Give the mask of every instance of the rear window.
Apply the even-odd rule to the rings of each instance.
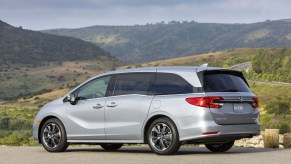
[[[207,71],[204,73],[203,82],[203,87],[205,92],[249,92],[250,90],[246,81],[242,74],[243,73],[238,72],[224,71]]]
[[[193,93],[193,86],[180,76],[175,74],[167,73],[158,73],[156,74],[155,87],[155,94],[157,95],[161,95],[178,94]]]

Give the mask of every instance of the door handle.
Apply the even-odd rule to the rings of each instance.
[[[114,102],[112,102],[106,106],[108,107],[112,107],[112,108],[117,106],[118,105]]]
[[[97,105],[92,107],[95,109],[99,109],[104,107],[104,106],[98,103],[99,104],[95,104]]]

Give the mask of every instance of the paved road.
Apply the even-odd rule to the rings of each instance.
[[[244,62],[246,63],[242,63],[235,65],[234,65],[230,67],[231,69],[240,70],[244,70],[248,71],[249,70],[251,66],[251,62]]]
[[[225,153],[210,153],[206,148],[190,147],[182,147],[177,155],[169,156],[159,156],[152,153],[148,147],[124,147],[115,152],[106,152],[98,146],[84,147],[69,147],[68,151],[64,153],[48,153],[41,147],[12,147],[0,146],[0,164],[73,164],[84,164],[88,163],[93,164],[93,163],[100,164],[138,164],[142,163],[149,164],[157,164],[161,163],[165,164],[176,163],[174,164],[202,163],[209,164],[224,163],[237,164],[235,163],[248,164],[262,164],[275,163],[286,164],[291,162],[291,149],[276,149],[242,148],[233,148]]]

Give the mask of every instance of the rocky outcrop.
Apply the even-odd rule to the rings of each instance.
[[[291,148],[291,135],[289,134],[284,134],[283,140],[283,144],[284,148]]]
[[[234,145],[237,147],[245,147],[260,148],[264,148],[264,131],[261,131],[260,135],[256,136],[255,136],[252,138],[245,138],[238,140],[236,140]],[[289,142],[288,144],[287,143],[286,138],[284,143],[284,140],[284,135],[280,134],[279,137],[279,148],[284,148],[284,144],[287,149],[287,146],[288,145],[288,149],[290,145],[291,148],[291,144]],[[290,135],[285,134],[285,136],[289,136],[291,139]]]

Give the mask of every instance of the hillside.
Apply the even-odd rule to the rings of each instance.
[[[250,70],[246,72],[247,78],[258,80],[278,81],[283,82],[287,82],[291,83],[291,49],[285,48],[281,48],[283,49],[271,50],[270,51],[264,50],[260,50],[257,55],[252,58],[251,61],[252,66]]]
[[[26,96],[17,100],[2,102],[0,102],[0,144],[11,145],[35,145],[31,138],[31,123],[39,108],[47,102],[53,100],[62,96],[68,92],[71,86],[64,85],[64,87],[50,91],[46,91],[32,95]],[[264,61],[268,59],[272,65],[274,55],[278,55],[282,54],[280,61],[285,61],[290,55],[291,49],[282,48],[280,49],[245,49],[236,49],[206,54],[196,55],[172,59],[158,61],[118,67],[115,69],[121,69],[154,66],[161,66],[186,65],[190,66],[199,65],[204,63],[208,63],[212,66],[220,66],[229,67],[241,63],[249,62],[258,64],[260,69],[265,71],[258,73],[259,75],[267,70],[268,62]],[[257,95],[259,99],[261,115],[260,114],[261,127],[262,131],[266,128],[279,128],[281,133],[291,132],[291,110],[290,112],[291,104],[291,87],[284,85],[277,85],[251,81],[248,79],[252,91]],[[69,73],[63,77],[65,78],[50,78],[53,82],[67,84],[70,77],[75,79],[73,85],[81,82],[87,78],[97,74],[96,70],[99,69],[92,67],[103,63],[95,63],[92,61],[84,61],[82,62],[64,62],[60,65],[55,64],[54,66],[44,67],[39,71],[35,70],[31,71],[31,77],[40,76],[39,72],[43,72],[55,76],[63,72]],[[276,64],[277,70],[281,70],[282,68],[286,68],[286,65]],[[277,75],[286,76],[286,72],[279,71]],[[86,75],[81,73],[84,72],[83,67],[88,71]],[[262,57],[264,60],[257,60],[257,57]],[[82,78],[78,78],[77,74],[81,74]],[[290,70],[291,65],[287,65]],[[249,72],[243,72],[247,75]],[[109,70],[101,70],[105,72]],[[278,61],[274,60],[275,64]]]
[[[104,56],[96,60],[71,61],[59,62],[48,62],[36,67],[28,65],[19,64],[15,64],[6,69],[0,73],[0,99],[11,100],[19,98],[24,97],[28,98],[32,96],[48,92],[52,90],[76,86],[79,83],[99,73],[106,71],[111,70],[120,65],[120,62],[116,61],[116,60],[106,56]]]
[[[268,59],[270,64],[274,61],[271,61],[273,56],[283,51],[285,52],[286,58],[290,57],[291,53],[286,53],[291,51],[291,49],[282,48],[276,49],[255,49],[243,48],[241,49],[235,49],[231,50],[212,53],[205,54],[195,55],[190,56],[157,61],[124,66],[119,67],[115,67],[115,69],[123,69],[145,67],[168,66],[198,66],[205,63],[209,63],[210,66],[224,67],[228,68],[229,67],[240,63],[257,61],[256,60],[258,56],[263,56],[266,60]],[[26,106],[37,106],[42,104],[48,101],[64,95],[68,90],[66,85],[62,85],[64,89],[51,91],[49,92],[36,94],[35,96],[30,96],[25,99],[21,99],[16,103]],[[66,79],[69,79],[69,77],[76,78],[74,83],[80,83],[88,77],[92,76],[99,73],[93,70],[89,71],[87,75],[82,74],[81,78],[77,78],[76,74],[74,75],[74,69],[81,73],[84,69],[77,69],[81,67],[79,66],[84,66],[89,63],[84,62],[76,64],[75,62],[65,62],[60,66],[52,68],[44,72],[51,72],[52,70],[56,70],[53,72],[62,72],[61,70],[69,69],[71,73],[67,75],[61,83],[66,84]],[[254,78],[252,76],[254,71],[252,69],[249,69],[253,71],[245,72],[244,73],[250,82],[261,80],[267,80],[265,79],[261,78],[265,76],[258,76],[260,73]],[[271,77],[286,77],[290,76],[288,72],[279,71],[276,76],[268,76]],[[265,60],[262,60],[262,63],[256,64],[263,68],[268,68],[268,63],[264,62]],[[283,67],[283,65],[278,64],[275,70],[281,70]],[[261,95],[265,97],[270,93],[265,94],[260,91]],[[284,86],[281,88],[282,92],[284,87],[290,89],[290,86]],[[261,102],[263,104],[267,104],[267,99]],[[268,86],[269,84],[262,83],[261,85]],[[58,82],[57,77],[54,81]],[[291,68],[291,65],[288,65],[289,69]],[[289,98],[285,96],[285,97],[281,99]],[[108,71],[109,69],[105,70],[104,71]],[[275,85],[269,85],[272,86],[277,86]],[[279,60],[286,61],[281,59]],[[284,68],[286,68],[285,64]],[[291,101],[290,104],[291,107]]]
[[[28,96],[45,92],[67,86],[75,85],[76,81],[84,79],[101,71],[108,70],[120,65],[120,62],[114,57],[99,47],[89,42],[74,38],[62,36],[57,36],[34,31],[26,30],[14,27],[1,21],[0,22],[0,99],[15,99],[19,97]]]
[[[239,63],[246,62],[251,60],[252,56],[259,54],[257,53],[262,49],[252,48],[242,48],[238,49],[231,49],[231,50],[215,52],[196,55],[194,55],[183,57],[161,60],[130,65],[119,67],[121,69],[144,67],[166,66],[198,66],[202,64],[207,63],[211,66],[220,67],[228,67]],[[270,49],[265,49],[267,52],[272,50]]]
[[[25,30],[21,28],[17,28],[10,25],[1,21],[0,22],[0,65],[6,64],[7,65],[16,63],[37,65],[42,62],[70,61],[75,60],[88,60],[92,59],[96,60],[100,57],[105,56],[110,57],[110,55],[106,52],[94,44],[77,39],[69,37],[51,35],[42,33],[37,31]]]
[[[126,26],[95,26],[76,29],[60,29],[46,30],[41,32],[65,36],[70,36],[88,41],[96,44],[103,48],[121,60],[128,63],[138,63],[191,55],[211,52],[216,51],[221,51],[236,48],[264,48],[285,47],[283,46],[291,47],[291,21],[287,19],[285,20],[268,21],[248,24],[230,24],[208,23],[186,22],[181,23],[173,21],[168,24],[161,23],[144,25]]]

